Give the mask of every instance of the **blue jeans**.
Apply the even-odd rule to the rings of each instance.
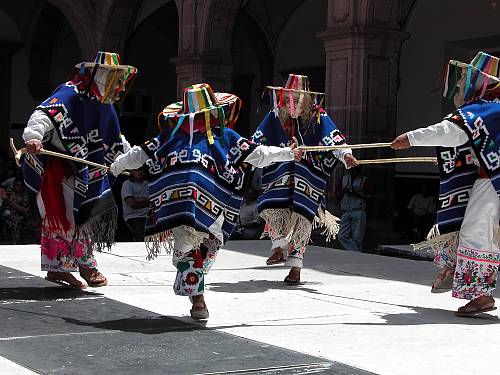
[[[366,215],[365,210],[361,209],[359,210],[347,211],[342,213],[339,232],[338,235],[338,239],[344,248],[349,251],[363,252],[363,241],[365,232],[366,222]]]

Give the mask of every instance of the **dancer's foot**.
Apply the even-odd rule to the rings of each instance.
[[[437,275],[435,280],[432,286],[431,293],[441,293],[450,291],[452,289],[453,283],[454,270],[448,266],[446,264]]]
[[[278,247],[278,248],[273,249],[273,253],[266,261],[266,265],[271,265],[275,264],[284,263],[285,261],[285,259],[283,253],[283,249],[282,249]]]
[[[65,286],[69,288],[81,290],[86,288],[88,286],[83,283],[74,277],[71,273],[67,272],[60,272],[48,271],[45,279],[52,282]]]
[[[300,282],[300,276],[301,268],[299,267],[291,267],[291,268],[288,275],[285,277],[284,282],[291,285],[298,285]]]
[[[192,307],[190,311],[191,318],[197,320],[204,320],[209,318],[209,313],[204,300],[204,295],[202,294],[190,297],[190,299],[192,303]]]
[[[83,267],[79,268],[80,275],[87,283],[90,287],[101,287],[107,285],[108,282],[106,277],[100,273],[97,269],[91,269]]]
[[[496,309],[495,305],[495,301],[493,297],[489,296],[481,296],[469,302],[465,305],[459,308],[455,313],[456,316],[465,317],[472,317],[480,313],[482,313],[495,310]]]

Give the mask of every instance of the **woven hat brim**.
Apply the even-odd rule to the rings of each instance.
[[[450,60],[449,63],[450,65],[454,65],[459,67],[462,68],[468,69],[469,67],[473,69],[473,70],[477,72],[478,71],[484,76],[495,82],[500,83],[500,78],[491,75],[484,72],[480,70],[476,67],[470,64],[455,60]]]
[[[99,68],[103,68],[116,69],[128,71],[129,69],[134,71],[137,72],[137,68],[134,67],[129,65],[118,65],[102,64],[98,64]],[[78,64],[77,65],[76,63],[75,68],[80,68],[83,63],[84,68],[94,68],[96,64],[97,63],[91,62],[83,62]]]
[[[269,90],[279,90],[291,92],[306,93],[316,95],[325,95],[325,93],[312,91],[307,90],[293,89],[276,86],[266,86],[265,91],[265,92]]]
[[[197,114],[202,113],[206,110],[218,110],[218,108],[227,106],[234,105],[239,98],[235,95],[226,93],[214,93],[218,102],[218,106],[213,105],[205,109],[200,111],[190,112],[183,112],[183,101],[175,102],[165,107],[162,112],[164,116],[171,117],[176,117],[180,115],[188,115],[191,113]]]

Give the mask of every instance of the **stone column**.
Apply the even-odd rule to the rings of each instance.
[[[399,54],[402,42],[407,36],[401,29],[398,21],[400,0],[329,0],[327,18],[327,30],[317,35],[324,42],[326,55],[326,80],[325,84],[326,98],[325,105],[326,109],[351,143],[386,142],[393,139],[396,134],[396,115],[398,76]],[[372,217],[381,218],[389,212],[392,206],[394,185],[394,164],[365,168],[375,184],[376,193],[370,203]],[[388,148],[353,152],[359,158],[372,158],[391,157],[395,154]],[[335,176],[331,182],[335,184]],[[333,199],[331,192],[329,198]]]
[[[178,57],[171,60],[176,67],[177,77],[177,90],[179,98],[184,87],[194,83],[206,82],[213,85],[214,90],[230,92],[232,88],[232,79],[234,67],[231,51],[232,31],[236,17],[241,5],[241,0],[176,0],[179,16],[179,38]]]
[[[326,56],[326,108],[335,118],[351,142],[374,142],[387,139],[395,135],[396,108],[399,56],[402,42],[407,35],[401,31],[397,18],[400,0],[372,0],[365,2],[353,0],[329,0],[327,30],[317,36],[324,41]],[[368,3],[363,6],[359,3]]]
[[[216,91],[227,92],[232,92],[232,80],[234,69],[234,64],[230,56],[210,56],[190,55],[174,58],[170,61],[176,66],[178,95],[179,99],[183,89],[184,88],[194,83],[209,83]]]
[[[7,42],[0,42],[0,96],[2,99],[0,102],[0,152],[5,154],[7,156],[11,156],[9,144],[10,132],[11,91],[11,58],[13,54],[20,46],[20,45]]]

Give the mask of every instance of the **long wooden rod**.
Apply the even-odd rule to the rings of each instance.
[[[102,169],[108,171],[109,168],[105,165],[82,159],[68,155],[56,152],[42,149],[40,150],[40,154],[48,155],[51,156],[65,159],[84,164]],[[23,154],[27,153],[27,150],[25,148],[17,149],[12,138],[10,138],[10,146],[14,154],[16,163],[20,167],[20,159]],[[121,173],[125,175],[130,175],[130,172],[124,171]]]
[[[351,149],[360,149],[377,148],[390,147],[392,143],[370,143],[366,144],[343,145],[321,146],[299,146],[298,148],[303,151],[328,151],[346,149],[350,148]]]
[[[392,158],[380,159],[362,160],[358,160],[358,165],[373,164],[377,164],[400,163],[432,163],[437,164],[437,157],[404,157],[402,158]]]

